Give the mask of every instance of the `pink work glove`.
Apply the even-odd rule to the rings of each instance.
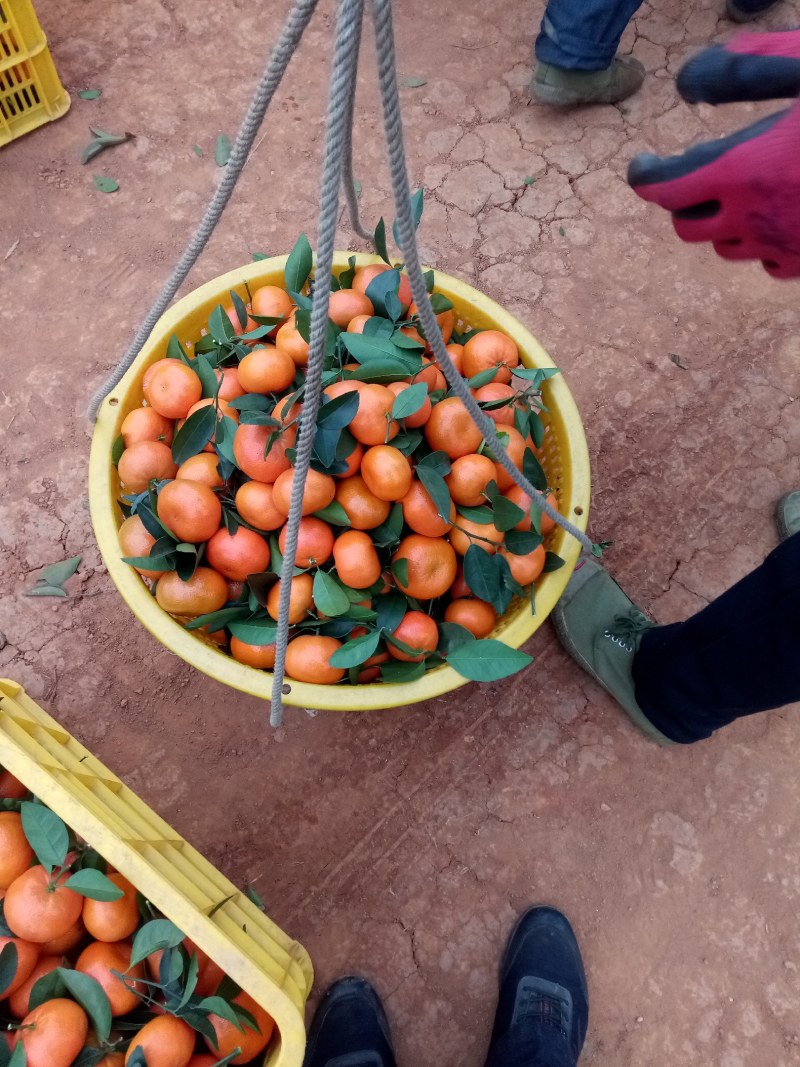
[[[776,278],[800,278],[800,101],[787,110],[779,112],[725,138],[696,145],[679,156],[664,158],[645,153],[637,155],[629,165],[628,180],[638,195],[671,211],[677,236],[688,242],[711,241],[717,253],[725,259],[760,259],[765,269]],[[684,65],[676,80],[680,94],[690,102],[719,103],[800,95],[800,30],[779,33],[739,35],[725,45],[708,48]]]

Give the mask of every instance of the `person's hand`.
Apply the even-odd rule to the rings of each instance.
[[[664,158],[647,153],[638,154],[629,164],[628,181],[638,195],[671,211],[677,236],[688,242],[711,242],[720,257],[739,260],[759,259],[770,274],[778,278],[800,277],[800,101],[791,106],[725,138],[693,146],[682,155]],[[800,96],[800,30],[779,33],[738,35],[725,45],[706,49],[683,66],[675,83],[686,101],[720,103]]]

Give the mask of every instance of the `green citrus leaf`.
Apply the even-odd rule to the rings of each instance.
[[[0,952],[0,997],[4,994],[14,980],[16,976],[19,959],[17,947],[14,941],[10,941],[5,944]]]
[[[110,902],[121,899],[124,895],[124,891],[114,884],[104,873],[95,869],[88,868],[79,871],[74,874],[66,881],[65,886],[82,895],[91,899],[104,902]]]
[[[90,89],[86,90],[82,90],[77,93],[78,97],[85,100],[93,100],[98,98],[102,95],[102,90],[96,89]]]
[[[301,292],[309,277],[313,263],[313,253],[306,234],[301,234],[289,255],[284,270],[284,280],[286,289],[297,293]]]
[[[23,831],[40,864],[49,871],[62,866],[66,858],[69,846],[69,837],[67,827],[57,814],[42,804],[31,802],[24,802],[21,806],[21,814]]]
[[[189,416],[175,436],[172,446],[173,461],[179,465],[189,458],[200,453],[215,434],[217,422],[217,413],[214,406],[210,404],[199,409]]]
[[[353,639],[345,643],[330,656],[329,662],[331,666],[345,669],[362,664],[373,655],[381,639],[381,631],[375,631]]]
[[[113,193],[119,189],[119,185],[117,181],[112,178],[105,176],[96,176],[94,178],[94,184],[97,189],[105,193]]]
[[[221,134],[216,138],[215,147],[215,158],[216,164],[220,167],[227,165],[231,154],[231,141],[226,135]]]
[[[465,643],[448,654],[447,662],[464,677],[474,681],[490,682],[515,674],[534,661],[532,656],[510,647],[495,639],[483,639]]]
[[[337,581],[330,575],[323,571],[318,569],[313,579],[313,598],[317,609],[325,615],[335,617],[346,613],[350,606],[350,599]]]
[[[71,994],[84,1009],[90,1018],[94,1029],[101,1041],[107,1041],[110,1035],[112,1019],[111,1007],[108,996],[97,980],[89,975],[78,971],[60,967],[58,971],[61,979]]]
[[[133,967],[154,952],[160,949],[174,948],[183,941],[184,935],[173,923],[165,919],[154,919],[140,927],[135,936],[133,944],[130,967]]]
[[[428,396],[428,385],[424,382],[418,382],[403,390],[394,401],[391,411],[392,418],[398,420],[406,418],[414,414],[422,408]]]

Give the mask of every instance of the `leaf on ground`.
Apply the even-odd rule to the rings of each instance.
[[[127,131],[121,134],[112,134],[89,126],[90,131],[93,135],[93,139],[83,148],[80,158],[82,165],[87,163],[105,149],[122,144],[129,140],[133,139],[135,135]]]
[[[197,158],[202,158],[204,154],[202,149],[199,145],[195,144],[193,148],[194,153],[199,157]]]
[[[565,230],[563,226],[559,226],[559,232],[560,236],[564,237],[565,235]]]
[[[119,184],[112,178],[105,176],[94,176],[94,184],[97,189],[105,193],[113,193],[119,189]]]
[[[59,596],[64,597],[69,596],[62,587],[67,580],[73,576],[82,560],[81,555],[43,567],[38,577],[36,586],[26,591],[25,596]]]
[[[355,194],[356,198],[360,198],[362,193],[362,184],[358,179],[354,179],[353,183],[353,187]]]
[[[225,166],[229,161],[231,153],[231,141],[225,134],[219,134],[215,143],[215,161],[219,167]]]
[[[256,262],[268,259],[269,257],[267,254],[259,252],[252,252],[252,259]]]
[[[93,100],[98,98],[102,95],[102,90],[96,89],[89,89],[83,90],[77,92],[78,97],[85,100]]]
[[[416,88],[421,87],[427,84],[426,79],[418,76],[411,76],[403,80],[403,84],[407,87],[412,88]]]
[[[535,183],[536,177],[529,175],[524,178],[524,185],[529,186]]]

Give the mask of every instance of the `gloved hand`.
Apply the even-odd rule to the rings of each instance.
[[[639,196],[670,210],[678,237],[689,242],[711,241],[717,253],[725,259],[760,259],[765,269],[776,278],[800,278],[800,102],[725,138],[691,147],[683,155],[663,158],[647,153],[638,154],[629,164],[628,181]],[[765,34],[741,33],[725,45],[708,48],[689,61],[679,73],[676,84],[681,95],[689,102],[719,103],[793,97],[800,95],[800,30]]]

